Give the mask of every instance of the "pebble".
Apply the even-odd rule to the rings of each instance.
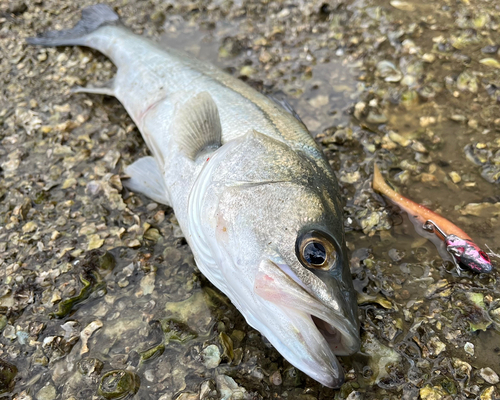
[[[214,345],[208,345],[201,353],[203,359],[202,363],[206,368],[211,369],[215,368],[220,364],[221,360],[221,355],[218,346]]]
[[[36,397],[37,400],[54,400],[56,397],[56,391],[55,387],[51,384],[49,384],[43,387],[37,392]]]
[[[269,377],[270,381],[273,385],[278,386],[282,384],[282,378],[279,370],[277,370]]]
[[[329,101],[328,96],[322,95],[320,95],[316,97],[310,100],[309,99],[309,104],[314,107],[317,108],[319,108],[328,104]]]
[[[32,221],[30,221],[24,225],[22,229],[23,232],[25,233],[29,233],[33,232],[37,229],[37,225],[36,222]]]
[[[387,117],[383,114],[378,114],[371,111],[370,111],[367,117],[367,121],[368,123],[379,124],[383,124],[387,122],[388,121]]]
[[[5,338],[13,340],[17,338],[16,331],[13,325],[8,324],[4,329],[2,334]]]
[[[80,354],[83,354],[89,351],[87,344],[88,341],[94,332],[101,328],[104,324],[99,320],[97,320],[92,322],[80,333],[80,337],[82,345],[81,349]]]
[[[461,177],[457,172],[453,171],[452,170],[449,174],[450,177],[454,184],[455,183],[459,183],[461,181]]]
[[[390,140],[402,146],[403,147],[409,146],[411,144],[411,140],[405,138],[399,134],[393,131],[390,131],[388,134]]]
[[[434,62],[436,58],[434,54],[430,53],[426,53],[422,56],[422,60],[427,63],[432,63]]]
[[[466,342],[464,346],[464,351],[471,356],[474,356],[474,344],[470,343],[471,342]]]
[[[500,382],[499,377],[495,371],[488,367],[480,369],[480,375],[484,380],[490,384],[494,385]]]
[[[224,375],[218,375],[216,378],[216,382],[217,388],[221,395],[220,400],[252,399],[252,398],[249,394],[244,387],[240,387],[231,377]]]

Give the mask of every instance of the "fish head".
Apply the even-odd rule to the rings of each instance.
[[[472,241],[460,238],[454,235],[449,235],[446,240],[446,247],[448,252],[456,259],[460,266],[476,273],[488,273],[492,271],[493,267],[489,256]]]
[[[291,154],[281,145],[275,143],[272,152],[258,152],[253,148],[244,147],[234,163],[228,160],[230,175],[222,170],[214,174],[218,183],[210,195],[213,201],[208,226],[212,227],[212,254],[218,253],[219,274],[215,280],[245,317],[248,323],[261,332],[290,363],[325,386],[338,387],[343,383],[344,375],[336,356],[355,354],[360,347],[359,326],[356,298],[349,267],[349,259],[344,235],[341,203],[334,178],[318,169],[311,160],[297,154]],[[260,158],[270,153],[273,160],[253,165]]]

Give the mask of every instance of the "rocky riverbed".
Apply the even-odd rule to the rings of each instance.
[[[357,356],[341,358],[348,378],[340,391],[324,388],[287,363],[258,332],[249,327],[233,305],[199,273],[171,209],[122,188],[124,166],[149,153],[137,129],[119,102],[111,97],[71,93],[72,86],[107,81],[116,69],[103,55],[86,48],[37,48],[28,46],[23,39],[45,30],[67,28],[78,20],[81,8],[93,2],[61,0],[16,0],[0,2],[0,394],[4,398],[21,400],[90,399],[418,399],[494,399],[500,397],[500,294],[497,271],[489,275],[458,274],[451,263],[443,262],[433,245],[417,235],[407,217],[370,189],[373,162],[377,161],[388,180],[404,195],[445,215],[491,252],[493,262],[498,264],[500,248],[500,5],[494,1],[402,1],[362,0],[332,1],[126,0],[109,2],[133,31],[210,61],[264,93],[287,98],[323,148],[339,178],[345,201],[345,223],[362,323],[362,350]]]

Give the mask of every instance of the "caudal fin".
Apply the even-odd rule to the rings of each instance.
[[[374,190],[378,192],[383,193],[389,189],[390,191],[390,189],[384,179],[376,163],[374,165],[374,169],[372,186]]]
[[[27,38],[27,42],[34,45],[49,46],[82,45],[86,44],[85,37],[102,26],[107,25],[113,25],[119,23],[119,16],[108,6],[104,4],[96,4],[82,10],[82,18],[72,29],[57,31],[50,31],[37,35],[37,37]]]

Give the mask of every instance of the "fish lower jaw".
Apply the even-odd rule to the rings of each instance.
[[[329,323],[313,315],[310,315],[316,327],[323,337],[324,338],[333,354],[337,356],[346,356],[351,355],[355,353],[359,350],[359,340],[349,337],[349,335],[343,334],[336,328]]]

